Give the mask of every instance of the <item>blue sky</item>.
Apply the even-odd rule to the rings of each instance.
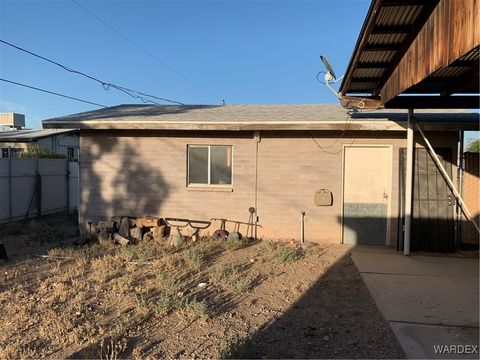
[[[0,1],[0,38],[106,81],[151,94],[191,104],[219,104],[224,98],[227,104],[250,103],[332,103],[336,100],[316,79],[316,73],[323,69],[319,59],[320,54],[327,55],[339,75],[346,69],[357,37],[369,6],[370,1],[94,1],[78,1],[84,6],[176,71],[171,70],[108,28],[71,1]],[[99,84],[62,70],[53,65],[9,47],[0,44],[0,75],[4,78],[110,106],[123,103],[135,103],[139,101],[112,89],[105,91]],[[10,84],[0,83],[0,111],[14,111],[26,114],[28,127],[39,127],[41,119],[89,110],[96,107],[18,87]]]
[[[0,38],[105,81],[154,95],[190,104],[219,104],[224,98],[227,104],[256,103],[332,103],[337,101],[316,78],[317,71],[324,70],[318,56],[326,54],[339,77],[345,71],[370,3],[366,0],[270,1],[77,1],[135,43],[130,42],[93,17],[71,0],[55,1],[0,1]],[[22,83],[109,106],[140,102],[113,89],[106,91],[98,83],[67,72],[53,65],[7,46],[0,44],[0,77]],[[88,105],[0,82],[0,111],[25,113],[28,128],[41,127],[42,119],[95,109],[93,105]]]

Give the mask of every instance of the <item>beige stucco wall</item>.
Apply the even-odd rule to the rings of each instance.
[[[255,141],[252,132],[229,134],[198,133],[134,132],[130,131],[116,132],[82,131],[80,164],[81,178],[81,192],[80,221],[106,219],[113,215],[156,215],[164,217],[183,217],[199,219],[222,217],[246,221],[249,215],[248,208],[254,206],[255,192]],[[399,158],[399,149],[406,144],[404,133],[384,132],[347,132],[339,139],[340,133],[324,132],[270,133],[262,131],[258,155],[258,178],[257,211],[263,228],[259,230],[259,235],[265,238],[286,239],[299,238],[300,211],[306,211],[305,239],[318,242],[340,243],[342,239],[342,187],[343,145],[392,145],[392,182],[390,212],[392,218],[388,243],[393,246],[397,238]],[[218,189],[190,189],[186,185],[187,148],[188,144],[233,145],[233,187],[229,192]],[[428,135],[434,146],[451,147],[455,160],[457,133],[433,133]],[[333,192],[334,199],[333,206],[319,207],[314,204],[314,191],[325,188]],[[209,230],[214,230],[219,226],[215,224]]]

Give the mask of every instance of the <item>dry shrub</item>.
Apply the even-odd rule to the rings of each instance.
[[[265,248],[267,252],[268,257],[271,259],[275,259],[283,263],[287,263],[296,261],[304,256],[304,252],[302,248],[298,246],[293,246],[284,242],[268,240],[265,244]]]
[[[209,318],[205,301],[199,301],[195,299],[190,300],[184,300],[180,308],[180,313],[183,318],[188,322],[192,322],[198,319],[205,321]]]
[[[224,243],[224,248],[229,251],[232,251],[240,249],[246,246],[246,242],[244,239],[234,238],[228,238]]]
[[[254,283],[254,279],[250,276],[243,274],[239,265],[231,263],[227,263],[220,266],[216,267],[209,272],[209,277],[211,281],[215,284],[219,285],[226,290],[232,291],[236,293],[242,293],[247,292],[252,289]]]
[[[125,350],[127,346],[127,340],[124,338],[105,338],[107,339],[102,339],[99,345],[99,358],[103,360],[115,360],[120,358],[122,354]]]

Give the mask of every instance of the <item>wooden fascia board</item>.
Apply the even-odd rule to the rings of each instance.
[[[474,26],[480,14],[479,7],[479,0],[441,0],[432,13],[405,54],[380,91],[380,96],[383,104],[387,102],[421,81],[439,69],[452,63],[466,53],[480,44],[480,31]]]

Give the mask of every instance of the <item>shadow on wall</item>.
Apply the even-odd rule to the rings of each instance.
[[[83,156],[81,163],[81,182],[82,202],[81,207],[84,214],[81,221],[92,220],[106,220],[107,215],[132,216],[158,215],[163,202],[169,195],[169,188],[161,172],[145,162],[145,154],[138,152],[133,144],[126,141],[119,142],[116,137],[109,138],[103,135],[89,137],[90,144],[82,148]],[[113,155],[114,164],[107,155]],[[138,142],[139,138],[133,141]]]
[[[387,322],[382,316],[354,264],[350,256],[350,247],[339,248],[343,253],[334,264],[323,265],[324,261],[318,261],[318,273],[322,274],[294,304],[277,318],[261,327],[250,337],[242,341],[229,355],[233,358],[404,358],[404,354]],[[329,248],[323,248],[319,253],[319,259],[325,260],[332,256]]]

